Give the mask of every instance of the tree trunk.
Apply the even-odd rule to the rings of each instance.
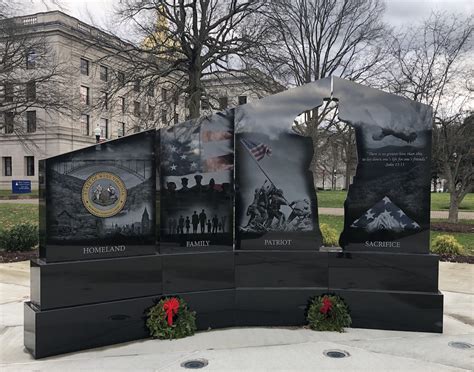
[[[194,119],[200,117],[200,105],[202,92],[203,92],[201,80],[201,71],[199,67],[194,64],[190,68],[188,73],[189,79],[189,88],[188,92],[189,96],[189,119]]]
[[[459,222],[458,221],[458,213],[459,205],[458,198],[455,192],[456,191],[451,191],[450,194],[450,204],[449,211],[448,222],[455,223]]]
[[[348,158],[346,162],[345,177],[345,190],[348,190],[350,185],[351,172],[352,168],[352,157],[350,153]],[[347,154],[346,156],[348,156]]]

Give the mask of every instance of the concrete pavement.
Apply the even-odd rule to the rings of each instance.
[[[474,344],[474,265],[446,263],[440,263],[440,288],[445,296],[444,334],[356,329],[348,329],[346,333],[317,332],[299,328],[234,328],[201,332],[190,338],[171,341],[144,340],[52,357],[36,361],[23,349],[23,302],[29,297],[29,262],[11,264],[0,264],[0,371],[74,371],[78,370],[97,371],[109,370],[158,371],[184,371],[180,364],[188,359],[205,358],[210,362],[204,371],[292,371],[339,370],[384,371],[388,370],[411,371],[465,371],[474,369],[474,349],[456,349],[447,345],[452,341],[460,341]],[[324,356],[323,352],[330,349],[346,350],[351,356],[343,359],[331,359]]]
[[[0,205],[3,204],[38,204],[39,199],[4,199],[0,200]]]
[[[318,207],[318,213],[321,215],[325,215],[344,216],[344,208],[328,208]],[[448,219],[449,211],[431,211],[431,219]],[[461,220],[469,219],[470,220],[474,219],[474,212],[466,212],[460,211],[457,217]]]

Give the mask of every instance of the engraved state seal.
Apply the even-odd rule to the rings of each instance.
[[[89,177],[85,182],[82,189],[82,200],[83,204],[88,211],[95,216],[104,218],[114,216],[122,210],[125,204],[127,196],[127,191],[124,182],[115,174],[108,172],[98,172]]]

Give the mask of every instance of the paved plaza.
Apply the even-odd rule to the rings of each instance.
[[[449,342],[466,342],[474,345],[474,266],[466,264],[440,263],[440,288],[444,295],[444,334],[356,329],[348,329],[346,333],[317,332],[299,328],[237,328],[214,330],[198,333],[192,337],[174,341],[144,340],[51,357],[36,361],[23,348],[23,302],[29,298],[29,262],[0,264],[0,368],[1,372],[14,371],[74,371],[78,370],[97,371],[109,370],[152,371],[173,371],[186,370],[179,365],[187,360],[205,358],[209,363],[202,371],[290,371],[343,370],[384,371],[390,370],[409,371],[458,371],[474,369],[474,349],[457,349],[449,346]],[[332,359],[323,355],[324,351],[333,349],[346,351],[351,355],[343,359]]]

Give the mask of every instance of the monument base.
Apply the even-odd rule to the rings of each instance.
[[[97,347],[130,341],[150,337],[145,324],[147,310],[157,302],[160,297],[150,296],[125,300],[48,310],[40,310],[30,302],[26,302],[24,308],[25,321],[24,332],[24,340],[26,348],[35,358],[39,358]],[[327,292],[327,288],[240,288],[236,289],[183,293],[179,294],[197,314],[197,326],[199,330],[237,326],[300,326],[306,324],[305,313],[311,297]],[[429,332],[442,332],[443,302],[443,295],[439,293],[406,292],[328,289],[343,297],[350,307],[353,321],[352,327],[363,328]]]

